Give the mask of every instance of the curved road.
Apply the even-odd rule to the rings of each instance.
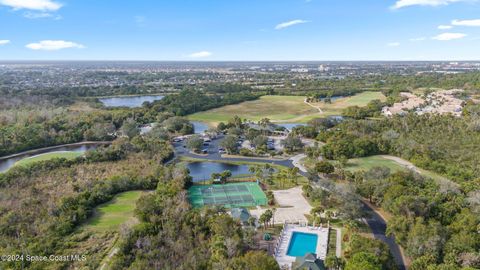
[[[201,159],[213,161],[236,162],[248,162],[267,163],[279,165],[291,168],[298,166],[298,161],[295,157],[287,160],[264,159],[246,158],[235,158],[222,157],[218,150],[220,141],[224,136],[219,136],[206,146],[207,154],[201,155],[192,154],[185,146],[184,142],[173,143],[175,150],[175,157],[187,157],[197,159]],[[390,251],[396,262],[399,270],[406,270],[405,261],[399,246],[392,237],[386,237],[386,221],[367,204],[363,203],[365,212],[368,213],[368,217],[364,219],[366,223],[370,228],[375,238],[389,245]],[[308,178],[308,173],[303,170],[305,169],[299,167],[299,173]]]

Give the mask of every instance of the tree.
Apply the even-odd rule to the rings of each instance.
[[[261,135],[256,137],[255,137],[252,142],[254,145],[256,149],[264,148],[267,145],[268,139],[266,136]]]
[[[324,263],[327,268],[333,270],[339,270],[343,268],[345,264],[345,261],[341,258],[339,258],[334,255],[328,255],[325,259]]]
[[[125,121],[120,129],[121,133],[125,136],[129,138],[132,138],[136,136],[140,133],[140,131],[136,122],[136,121],[131,118]]]
[[[315,170],[319,173],[325,174],[329,174],[333,173],[335,169],[333,165],[329,162],[327,161],[321,161],[315,164]]]
[[[186,144],[187,148],[191,150],[191,151],[198,152],[202,149],[204,141],[199,135],[193,135],[186,140]]]
[[[259,219],[259,222],[264,224],[264,229],[266,229],[268,225],[268,223],[272,220],[273,216],[273,212],[269,209],[262,213]]]
[[[315,220],[319,219],[317,220],[321,223],[322,222],[321,215],[325,211],[324,207],[320,206],[319,206],[312,208],[310,212],[311,214],[314,218]]]
[[[262,251],[249,251],[242,257],[235,260],[234,265],[229,269],[244,270],[280,270],[279,266],[274,257],[270,256],[266,253]]]
[[[233,154],[237,153],[238,149],[237,144],[237,136],[232,135],[228,135],[220,142],[220,146],[224,148],[229,154]]]
[[[345,268],[345,270],[360,270],[358,269],[367,270],[382,270],[382,266],[380,262],[375,254],[366,252],[361,252],[354,254],[351,259],[347,260]]]
[[[293,135],[289,135],[286,139],[282,141],[282,144],[287,151],[291,153],[294,152],[298,151],[302,149],[303,149],[304,145],[300,138],[297,136]]]

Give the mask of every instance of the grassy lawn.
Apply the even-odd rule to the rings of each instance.
[[[191,120],[207,122],[217,122],[227,121],[236,115],[245,118],[256,121],[266,117],[274,121],[285,121],[294,120],[300,116],[307,115],[318,114],[318,110],[304,103],[305,97],[301,96],[264,96],[257,100],[245,102],[234,105],[230,105],[215,109],[190,115],[188,118]]]
[[[85,153],[81,152],[63,151],[61,152],[54,152],[38,155],[20,160],[14,164],[16,165],[14,166],[24,166],[29,165],[36,162],[49,160],[55,158],[60,158],[73,159],[81,156]]]
[[[356,106],[363,107],[367,105],[370,101],[378,99],[385,102],[386,98],[381,92],[375,92],[370,91],[366,92],[363,92],[354,96],[342,98],[334,101],[330,104],[321,102],[313,104],[318,107],[322,110],[324,115],[341,115],[342,111],[346,108],[352,106]]]
[[[96,232],[117,231],[121,225],[129,221],[134,221],[134,211],[136,204],[136,202],[141,196],[144,192],[142,191],[131,191],[129,192],[125,192],[118,195],[111,201],[101,205],[97,208],[94,215],[85,226],[84,229],[89,230]]]
[[[347,164],[346,169],[355,172],[355,171],[364,170],[366,171],[374,167],[382,166],[390,169],[392,173],[403,170],[409,169],[403,165],[396,162],[396,161],[384,158],[381,156],[371,156],[369,157],[360,158],[354,159],[350,159]],[[434,180],[443,180],[450,181],[442,176],[431,171],[426,170],[418,168],[419,173],[426,177],[431,178]]]
[[[268,118],[274,122],[295,123],[305,123],[312,119],[332,115],[341,115],[342,110],[350,106],[366,106],[372,100],[376,99],[385,100],[385,96],[379,92],[364,92],[357,95],[336,100],[331,104],[327,104],[322,102],[313,104],[315,106],[310,106],[304,102],[305,97],[301,96],[264,96],[257,100],[245,102],[234,105],[230,105],[215,109],[190,115],[188,118],[193,121],[199,121],[212,124],[216,124],[227,121],[236,115],[250,120],[257,121],[263,118]],[[323,110],[320,113],[319,109]]]
[[[369,156],[371,157],[358,158],[354,159],[350,159],[347,164],[346,169],[351,171],[355,171],[364,170],[366,171],[374,167],[387,167],[392,171],[390,172],[395,172],[403,170],[405,170],[405,167],[392,160],[386,159],[380,156]]]

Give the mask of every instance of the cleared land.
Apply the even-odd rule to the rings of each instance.
[[[85,226],[85,230],[90,230],[98,232],[113,231],[117,231],[121,225],[127,222],[132,222],[135,220],[134,215],[134,210],[136,206],[136,202],[141,196],[145,192],[141,191],[132,191],[128,192],[125,192],[118,195],[111,201],[100,206],[96,210],[94,215]]]
[[[38,155],[31,157],[23,159],[15,163],[15,166],[26,166],[36,162],[49,160],[54,158],[58,158],[73,159],[81,156],[85,153],[81,152],[61,151],[59,152],[54,152],[43,154]]]
[[[189,116],[190,120],[214,124],[227,121],[236,115],[250,120],[257,121],[263,118],[268,118],[274,122],[295,123],[304,123],[314,118],[332,115],[341,115],[342,110],[350,106],[365,106],[372,100],[377,99],[384,100],[385,98],[381,92],[364,92],[354,96],[342,98],[335,100],[330,105],[322,102],[310,104],[305,103],[305,97],[301,96],[264,96],[257,100],[245,102],[239,104],[226,106],[204,112],[197,113]]]
[[[387,167],[393,172],[410,169],[415,171],[422,175],[433,179],[439,181],[450,181],[444,177],[435,173],[434,172],[415,167],[414,165],[407,161],[401,159],[397,157],[389,156],[372,156],[368,157],[354,159],[350,159],[347,164],[346,169],[351,171],[368,170],[374,167],[378,167],[380,166]]]
[[[347,170],[352,171],[368,170],[374,167],[387,167],[393,172],[402,171],[400,170],[405,170],[405,167],[398,163],[392,160],[386,159],[380,156],[369,156],[371,157],[358,158],[354,159],[350,159],[347,164],[346,167]]]

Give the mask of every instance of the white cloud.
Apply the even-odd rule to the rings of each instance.
[[[461,2],[472,1],[470,0],[398,0],[392,8],[394,9],[398,9],[410,6],[417,6],[415,5],[424,6],[437,6],[446,5],[457,2]]]
[[[294,20],[286,22],[281,23],[277,25],[276,25],[275,29],[278,30],[284,29],[288,27],[295,26],[293,25],[308,23],[308,21],[304,20],[296,19],[298,20]]]
[[[59,15],[56,15],[51,13],[45,12],[32,12],[28,11],[23,14],[23,15],[25,18],[32,19],[53,18],[55,20],[59,20],[63,18]]]
[[[462,33],[444,33],[442,34],[441,34],[432,38],[432,39],[442,41],[446,41],[458,39],[461,39],[467,36],[466,34]]]
[[[35,10],[42,11],[55,11],[61,8],[63,4],[61,4],[52,0],[0,0],[0,5],[3,5],[8,6],[16,10],[23,9]]]
[[[475,19],[471,20],[454,20],[452,21],[452,25],[459,26],[469,26],[480,27],[480,19]]]
[[[426,39],[426,37],[420,37],[416,38],[411,38],[410,41],[415,42],[421,41],[425,41]]]
[[[211,52],[207,51],[199,51],[201,52],[196,52],[189,55],[190,58],[204,58],[209,57],[213,55]]]
[[[439,24],[438,29],[442,30],[446,30],[451,29],[454,27],[450,25],[440,25]]]
[[[387,46],[392,47],[397,47],[401,45],[399,42],[390,42],[392,43],[388,43]]]
[[[31,43],[26,45],[26,49],[27,48],[34,50],[39,50],[52,51],[70,48],[77,48],[81,49],[86,47],[80,44],[68,41],[60,40],[44,40],[37,43]]]
[[[12,41],[8,40],[0,40],[0,45],[5,45],[10,43]]]

